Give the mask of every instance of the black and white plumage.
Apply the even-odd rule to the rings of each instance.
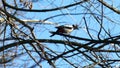
[[[58,29],[57,30],[56,32],[50,32],[53,34],[49,37],[51,37],[58,33],[66,34],[70,34],[73,30],[78,29],[78,25],[62,25],[60,26],[54,27]]]

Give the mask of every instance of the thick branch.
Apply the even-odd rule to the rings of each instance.
[[[85,0],[78,2],[64,6],[55,8],[49,9],[36,10],[33,10],[20,8],[15,7],[8,4],[4,1],[5,6],[6,6],[13,9],[21,11],[25,11],[34,12],[46,12],[59,10],[67,8],[72,7],[76,5],[78,5],[85,2],[90,1],[88,0]]]
[[[31,30],[33,29],[23,21],[13,15],[12,15],[9,13],[0,8],[1,12],[5,13],[7,17],[12,17],[10,18],[14,19],[19,22],[23,25]]]
[[[59,25],[57,23],[49,21],[39,20],[27,20],[23,19],[25,20],[20,20],[23,21],[25,23],[29,23],[42,24],[46,24],[55,25]],[[6,20],[4,18],[0,18],[0,23],[2,23]]]
[[[120,41],[114,40],[98,40],[92,39],[82,38],[74,36],[63,34],[59,33],[57,34],[62,36],[71,38],[79,40],[86,41],[92,43],[98,43],[96,44],[106,43],[106,45],[111,43],[116,44],[120,44]],[[55,43],[64,44],[77,46],[84,45],[76,42],[62,40],[58,40],[46,39],[38,39],[39,42],[46,43]],[[3,51],[3,49],[7,49],[15,46],[18,45],[30,43],[34,43],[36,41],[32,40],[25,40],[21,41],[9,44],[4,47],[2,47],[1,46],[0,51]],[[85,48],[91,50],[91,48],[87,46],[84,46]],[[70,43],[72,44],[69,44]]]
[[[103,4],[103,5],[107,7],[113,11],[119,14],[120,14],[120,10],[119,10],[116,8],[108,4],[102,0],[98,0],[99,2]]]
[[[115,39],[110,40],[106,39],[102,40],[98,40],[92,39],[84,38],[73,36],[60,33],[55,33],[62,36],[71,38],[84,41],[88,41],[88,42],[100,44],[101,43],[105,43],[106,45],[109,44],[113,43],[114,44],[120,44],[120,41],[114,40]]]
[[[45,39],[38,39],[39,42],[46,43],[57,43],[62,44],[73,45],[80,46],[82,44],[75,42],[68,41],[62,40],[57,40]],[[5,45],[7,46],[1,47],[0,48],[0,52],[4,50],[3,49],[5,50],[12,47],[23,44],[32,43],[36,42],[33,40],[25,40],[23,41],[16,42],[9,44]],[[69,44],[70,43],[72,44]]]

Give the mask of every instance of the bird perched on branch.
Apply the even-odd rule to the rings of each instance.
[[[57,30],[56,32],[51,32],[53,31],[49,32],[53,34],[49,37],[51,37],[59,33],[66,34],[70,34],[73,30],[78,29],[78,25],[62,25],[60,26],[54,27],[58,29]]]

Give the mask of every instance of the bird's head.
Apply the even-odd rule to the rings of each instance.
[[[73,24],[75,25],[72,25],[74,29],[78,29],[78,25],[77,24]]]

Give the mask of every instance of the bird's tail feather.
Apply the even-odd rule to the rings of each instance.
[[[50,37],[54,36],[56,33],[57,32],[50,31],[50,32],[52,35]]]

